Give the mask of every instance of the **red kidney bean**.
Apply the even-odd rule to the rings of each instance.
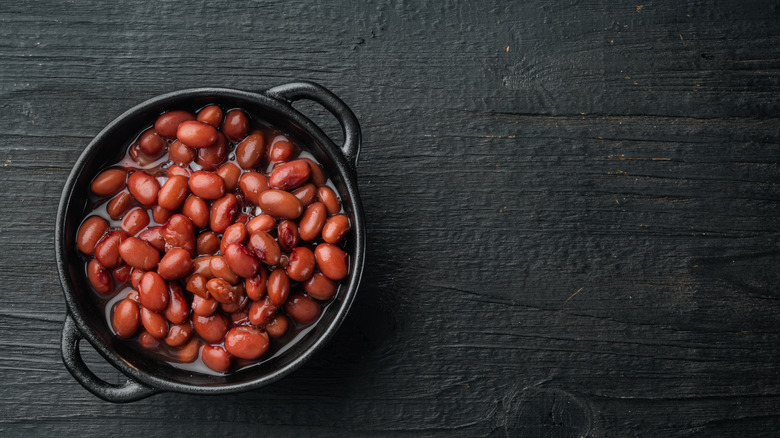
[[[272,266],[278,264],[281,256],[281,251],[276,240],[267,233],[262,231],[258,231],[250,236],[249,243],[249,247],[254,253],[259,260],[267,265]]]
[[[299,244],[299,233],[298,226],[294,221],[286,220],[279,223],[277,234],[278,243],[281,249],[287,252],[291,252]]]
[[[132,207],[133,202],[133,198],[128,192],[124,191],[118,194],[113,198],[109,202],[106,209],[108,214],[112,219],[116,220],[121,219],[128,210]]]
[[[311,166],[305,161],[300,159],[280,164],[274,168],[269,178],[269,183],[271,188],[283,190],[291,190],[299,187],[307,181],[311,175]]]
[[[248,313],[248,309],[243,309],[243,310],[236,312],[231,313],[230,316],[232,326],[244,325],[249,323]],[[222,304],[221,307],[225,307]],[[248,302],[248,297],[247,300]]]
[[[158,197],[158,205],[163,208],[170,210],[175,210],[183,203],[189,193],[188,178],[182,176],[176,175],[169,178],[161,188]]]
[[[187,121],[196,119],[194,114],[186,111],[171,111],[161,115],[157,120],[154,127],[155,131],[160,135],[171,139],[176,138],[177,131],[180,124]]]
[[[337,281],[346,277],[348,272],[347,258],[347,254],[337,246],[326,243],[321,243],[316,247],[314,252],[317,266],[320,271],[327,277],[332,280]]]
[[[319,187],[327,183],[327,179],[320,165],[314,161],[308,158],[303,158],[303,160],[310,164],[311,170],[311,175],[310,180]]]
[[[154,269],[158,266],[160,259],[159,251],[148,243],[138,238],[132,237],[128,237],[122,241],[119,247],[119,252],[122,259],[129,265],[135,268],[143,270],[149,270]]]
[[[141,306],[141,322],[147,332],[154,337],[159,339],[161,338],[165,338],[168,332],[168,323],[162,315],[151,311],[145,307]]]
[[[235,223],[240,223],[246,225],[251,217],[248,214],[244,213],[240,213],[236,218]],[[243,200],[240,194],[236,196],[238,201],[239,206],[243,206]]]
[[[291,280],[298,282],[303,282],[309,279],[313,274],[315,266],[315,258],[313,253],[309,248],[303,247],[296,247],[289,256],[289,261],[286,270],[287,274]]]
[[[82,223],[77,233],[76,240],[78,249],[83,253],[87,255],[93,255],[97,244],[109,228],[108,222],[103,218],[96,216],[91,216]]]
[[[177,164],[173,164],[167,168],[166,173],[166,177],[170,178],[177,175],[182,176],[188,178],[193,174],[192,170],[188,167],[183,167]]]
[[[226,373],[229,371],[231,364],[231,355],[221,346],[205,345],[202,350],[201,357],[206,366],[214,371],[221,373]]]
[[[224,280],[231,284],[237,284],[239,280],[238,276],[234,273],[225,260],[223,256],[215,256],[211,257],[209,266],[213,276]]]
[[[266,292],[268,276],[269,275],[267,269],[261,265],[258,271],[257,275],[245,279],[245,290],[248,297],[253,300],[257,301],[264,297]]]
[[[304,324],[310,324],[318,319],[322,312],[321,305],[316,301],[300,293],[295,293],[290,296],[284,306],[285,312],[291,317],[299,323]]]
[[[282,306],[287,299],[290,291],[290,285],[289,278],[284,269],[278,268],[270,273],[268,281],[267,294],[270,301],[274,306],[278,307]]]
[[[200,234],[197,239],[197,254],[205,254],[212,255],[217,252],[220,248],[220,240],[216,233],[209,231],[207,231]]]
[[[129,156],[136,162],[141,166],[147,166],[154,162],[155,158],[148,155],[142,152],[139,147],[138,143],[134,143],[129,150]]]
[[[341,209],[340,203],[334,191],[328,187],[323,186],[319,188],[318,195],[318,200],[325,205],[327,209],[328,215],[334,215],[338,213]]]
[[[154,129],[149,129],[140,136],[138,143],[140,150],[151,157],[158,157],[163,153],[166,143],[155,131]]]
[[[132,269],[129,265],[123,264],[112,271],[113,276],[117,281],[121,283],[125,283],[130,280],[130,276]]]
[[[186,290],[202,298],[205,298],[209,295],[206,284],[208,280],[203,275],[199,274],[193,274],[188,278],[186,285]]]
[[[165,338],[166,344],[172,347],[179,347],[185,344],[192,338],[193,332],[192,324],[189,322],[171,325]]]
[[[202,199],[195,195],[189,195],[182,206],[182,213],[189,218],[190,218],[194,225],[200,228],[203,228],[207,226],[209,222],[209,208],[206,202]]]
[[[205,170],[209,171],[217,169],[226,160],[228,152],[226,139],[222,133],[217,133],[217,140],[213,145],[206,148],[197,149],[196,163],[202,167]]]
[[[236,299],[235,288],[228,282],[220,278],[215,278],[207,281],[207,289],[214,299],[221,303],[233,303]]]
[[[224,179],[216,173],[208,171],[198,171],[193,173],[189,180],[189,187],[193,194],[203,199],[210,199],[208,200],[218,199],[224,195],[226,187]]]
[[[110,233],[96,245],[94,253],[95,257],[100,264],[106,268],[111,269],[117,267],[122,263],[122,259],[119,253],[119,247],[123,239],[127,238],[127,234],[122,231],[118,230]]]
[[[132,196],[139,202],[144,205],[153,205],[157,203],[158,194],[160,189],[160,185],[156,178],[143,171],[134,171],[128,178],[128,188]]]
[[[303,206],[300,200],[290,193],[285,191],[271,189],[262,192],[259,197],[257,205],[262,209],[264,213],[277,218],[288,219],[295,219],[299,217],[303,210]]]
[[[211,230],[217,233],[223,233],[234,221],[238,213],[238,204],[236,196],[231,193],[229,193],[213,202],[210,211],[210,220],[209,222]]]
[[[292,194],[299,199],[304,207],[307,207],[315,201],[317,197],[318,193],[317,187],[313,183],[309,183],[293,191]]]
[[[194,267],[193,274],[198,274],[203,275],[206,279],[210,279],[215,276],[211,270],[210,263],[214,256],[200,256],[193,260]]]
[[[155,222],[159,224],[163,224],[169,220],[175,211],[160,207],[160,205],[156,205],[153,209],[152,216]]]
[[[142,306],[155,312],[163,311],[168,305],[170,299],[167,285],[164,279],[157,272],[149,271],[142,276],[139,285],[139,299]]]
[[[242,223],[238,222],[229,226],[225,231],[221,240],[219,248],[221,253],[224,255],[228,245],[232,243],[238,243],[242,244],[246,241],[247,235],[246,226]]]
[[[318,300],[325,301],[330,300],[336,294],[338,287],[337,283],[329,279],[319,272],[315,272],[304,284],[304,289],[309,296]]]
[[[159,341],[154,337],[150,334],[144,330],[138,335],[138,341],[140,345],[144,348],[149,349],[156,349],[159,345]]]
[[[149,214],[144,208],[135,208],[128,213],[123,220],[120,228],[129,235],[135,235],[148,226],[150,222]]]
[[[239,187],[247,200],[253,204],[258,206],[258,200],[260,196],[264,191],[269,190],[269,186],[268,179],[260,173],[254,172],[246,172],[239,178]]]
[[[161,233],[161,226],[150,228],[138,234],[138,238],[148,243],[153,247],[159,252],[163,252],[165,249],[165,241]]]
[[[104,295],[110,293],[113,289],[113,278],[110,272],[96,260],[94,259],[89,262],[87,267],[88,279],[93,288],[99,293]]]
[[[201,344],[197,338],[193,337],[190,341],[183,346],[176,349],[175,353],[177,361],[183,363],[189,363],[195,361],[198,357],[199,352]]]
[[[145,273],[146,271],[141,270],[139,269],[133,268],[131,272],[131,284],[133,288],[133,289],[138,290],[140,287],[140,283],[141,279]]]
[[[220,307],[224,313],[231,314],[243,310],[245,306],[249,303],[249,299],[246,295],[242,282],[235,286],[235,298],[233,302],[229,303],[220,303]]]
[[[214,344],[222,342],[228,330],[229,322],[228,318],[224,315],[220,313],[215,313],[209,316],[194,315],[193,319],[193,325],[196,332],[207,342]]]
[[[122,190],[125,187],[127,179],[127,170],[113,168],[115,169],[108,169],[100,173],[92,182],[90,187],[92,192],[96,195],[101,196],[110,196],[115,194]]]
[[[133,301],[129,299],[124,299],[115,307],[112,317],[112,326],[116,334],[123,338],[132,338],[140,327],[140,312],[137,304]]]
[[[182,122],[177,129],[177,138],[188,147],[199,149],[211,146],[216,142],[218,133],[214,126],[195,120]]]
[[[241,175],[241,170],[238,166],[233,163],[228,162],[222,165],[216,172],[225,181],[226,191],[231,192],[235,191],[238,185],[238,182]]]
[[[350,229],[349,220],[345,215],[334,215],[327,220],[324,225],[322,231],[322,238],[326,243],[335,244],[341,241]]]
[[[266,148],[263,133],[258,131],[251,134],[238,144],[236,151],[236,160],[239,166],[245,170],[249,170],[257,168],[265,154],[265,150]]]
[[[194,314],[207,317],[213,314],[217,309],[219,304],[209,293],[207,297],[202,297],[198,295],[193,295],[192,308]]]
[[[187,166],[197,158],[197,151],[194,149],[189,147],[180,141],[176,140],[170,144],[168,151],[170,160],[177,165],[182,166]]]
[[[271,338],[279,338],[283,336],[287,331],[289,326],[289,319],[285,315],[281,314],[276,314],[272,320],[265,327],[266,331]]]
[[[249,127],[249,120],[246,114],[241,110],[235,109],[227,112],[225,119],[222,125],[222,131],[229,140],[236,142],[242,140],[247,134]]]
[[[299,234],[301,239],[307,241],[313,240],[319,236],[327,219],[328,212],[326,206],[320,202],[315,202],[309,206],[303,214],[299,222]]]
[[[238,276],[246,278],[252,277],[256,274],[260,267],[260,263],[250,251],[240,243],[232,243],[227,246],[224,257],[233,272],[235,272]]]
[[[277,137],[272,143],[267,152],[269,162],[274,163],[289,161],[295,153],[295,146],[286,139],[282,137]]]
[[[189,315],[189,307],[184,297],[182,287],[176,282],[168,283],[169,303],[165,310],[164,314],[167,320],[174,324],[180,324],[185,322]]]
[[[255,328],[248,326],[240,326],[230,329],[225,337],[225,349],[232,355],[244,359],[256,359],[263,355],[268,350],[269,344],[269,339],[267,334]]]
[[[276,227],[276,221],[272,216],[261,214],[256,216],[247,222],[246,227],[247,233],[251,235],[259,231],[269,232]]]
[[[176,214],[171,217],[161,229],[161,234],[165,241],[166,251],[175,248],[182,248],[186,250],[192,255],[194,255],[196,240],[194,232],[194,226],[191,220],[187,217],[180,214]]]
[[[164,255],[159,264],[158,272],[165,280],[173,280],[185,277],[191,273],[194,267],[192,259],[189,252],[182,248],[173,248]]]
[[[222,124],[223,118],[223,111],[219,106],[215,105],[210,105],[205,107],[199,112],[197,116],[197,120],[208,124],[216,128]]]
[[[277,311],[277,307],[271,303],[268,297],[266,297],[260,301],[256,301],[251,304],[248,315],[251,323],[257,326],[263,326],[269,322]]]

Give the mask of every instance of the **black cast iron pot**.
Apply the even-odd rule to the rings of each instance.
[[[224,88],[202,88],[181,90],[153,98],[129,110],[113,121],[92,140],[78,159],[64,187],[57,215],[55,238],[57,265],[68,310],[62,336],[62,354],[65,365],[78,382],[98,397],[114,402],[130,402],[164,391],[199,394],[222,394],[252,390],[280,379],[299,367],[321,348],[333,335],[345,317],[357,292],[363,267],[365,247],[365,227],[362,206],[357,186],[355,166],[361,142],[359,124],[351,110],[336,96],[322,86],[309,82],[296,82],[272,88],[262,93],[256,93]],[[192,373],[145,356],[111,333],[101,309],[94,300],[74,241],[78,226],[89,210],[88,196],[91,179],[108,163],[115,162],[123,152],[123,146],[142,129],[152,124],[160,113],[173,109],[196,109],[215,102],[225,108],[240,107],[287,133],[318,159],[336,186],[352,226],[347,237],[347,251],[350,255],[350,272],[333,300],[324,310],[322,317],[306,335],[285,352],[257,365],[223,376]],[[337,147],[317,125],[292,107],[292,102],[304,99],[319,103],[335,116],[343,128],[344,145]],[[116,385],[101,380],[86,365],[80,356],[79,341],[85,338],[104,358],[129,378],[124,384]]]

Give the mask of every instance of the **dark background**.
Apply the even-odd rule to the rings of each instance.
[[[777,292],[780,279],[780,15],[777,2],[697,1],[358,2],[329,5],[301,1],[249,2],[77,1],[3,2],[0,7],[0,435],[104,435],[120,429],[136,435],[390,436],[772,436],[780,426],[780,323]],[[315,80],[337,93],[358,115],[365,137],[357,169],[369,228],[367,260],[360,293],[348,318],[330,345],[303,368],[278,383],[250,393],[214,397],[162,394],[126,406],[99,401],[72,379],[60,361],[59,340],[65,309],[54,261],[54,215],[64,181],[83,147],[113,118],[149,97],[183,88],[209,85],[258,91],[298,79]],[[339,139],[337,122],[312,103],[297,106]],[[120,375],[86,346],[89,363],[107,380],[120,381]]]

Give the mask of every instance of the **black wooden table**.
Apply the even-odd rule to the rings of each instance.
[[[346,2],[329,5],[290,0],[271,2],[74,1],[4,2],[0,6],[0,245],[0,436],[104,435],[121,430],[134,435],[403,436],[771,436],[780,428],[780,307],[777,296],[780,273],[780,35],[778,3],[769,1],[529,2]],[[59,340],[65,309],[54,261],[54,214],[63,184],[80,150],[113,118],[146,98],[177,89],[207,85],[259,90],[298,79],[316,80],[340,95],[358,114],[364,133],[358,178],[369,225],[367,261],[362,286],[352,311],[332,343],[308,364],[284,380],[252,393],[213,397],[163,394],[125,406],[96,399],[71,378],[60,361]],[[337,123],[314,104],[298,106],[338,138]],[[119,382],[120,374],[86,346],[89,362],[104,378]]]

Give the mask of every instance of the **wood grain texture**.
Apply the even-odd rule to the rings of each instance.
[[[118,427],[138,434],[319,436],[772,436],[780,427],[780,373],[777,286],[780,282],[780,37],[778,4],[766,1],[528,2],[344,2],[338,5],[294,1],[173,3],[132,0],[121,2],[72,1],[6,2],[0,5],[0,275],[0,394],[0,436],[102,435]],[[108,405],[83,390],[61,365],[58,343],[65,309],[53,259],[54,215],[62,186],[80,151],[105,124],[131,106],[160,93],[199,85],[259,90],[297,79],[316,80],[340,95],[358,115],[365,135],[358,173],[369,227],[367,261],[360,293],[348,319],[331,344],[302,369],[274,385],[249,393],[216,397],[163,394],[129,405]],[[338,126],[322,109],[303,103],[301,109],[334,133]],[[110,380],[119,373],[86,350],[93,368]]]

